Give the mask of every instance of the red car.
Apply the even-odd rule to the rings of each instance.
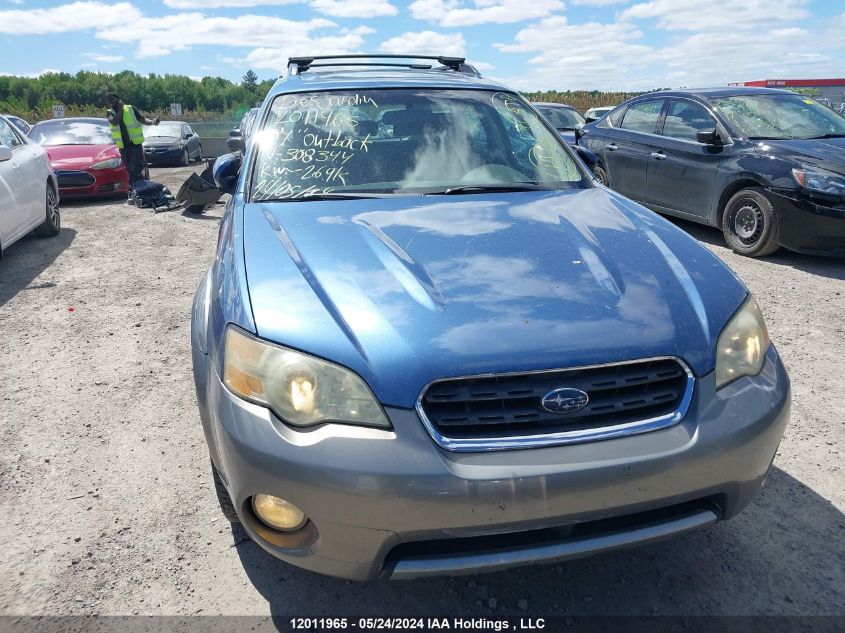
[[[94,118],[61,118],[36,123],[30,130],[29,138],[45,147],[53,169],[56,173],[61,198],[127,195],[128,190],[128,177],[117,147],[112,141],[110,128],[106,119]]]

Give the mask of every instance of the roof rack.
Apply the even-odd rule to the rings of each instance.
[[[304,57],[290,57],[288,61],[288,70],[290,75],[296,75],[317,67],[354,66],[400,67],[427,70],[432,68],[432,64],[372,62],[359,62],[337,61],[330,63],[314,64],[315,60],[383,59],[428,60],[434,60],[447,69],[468,74],[479,75],[478,71],[472,66],[466,63],[465,58],[458,57],[438,56],[410,55],[384,54],[350,54],[348,55],[331,55]]]

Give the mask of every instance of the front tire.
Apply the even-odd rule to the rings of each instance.
[[[203,152],[201,144],[198,149],[196,161],[200,164],[203,160]]]
[[[40,237],[53,237],[59,234],[61,227],[61,219],[58,195],[52,185],[49,182],[46,186],[46,199],[45,201],[46,213],[44,222],[35,229],[36,235]]]
[[[762,188],[752,187],[741,190],[732,196],[726,205],[722,218],[722,231],[728,246],[736,253],[750,257],[760,257],[768,255],[780,248],[778,219],[771,203],[765,195]]]
[[[606,187],[610,187],[609,177],[607,173],[603,167],[597,164],[593,171],[594,175],[599,182]]]
[[[189,151],[187,147],[186,146],[183,152],[181,163],[182,166],[188,166],[190,163],[190,156]]]
[[[239,523],[240,521],[230,496],[216,468],[212,462],[212,474],[216,493],[219,505],[224,516],[230,523]]]

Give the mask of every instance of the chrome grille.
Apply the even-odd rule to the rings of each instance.
[[[436,381],[426,388],[419,400],[417,409],[429,430],[441,446],[450,450],[493,450],[589,441],[643,432],[677,423],[685,413],[692,395],[693,379],[685,365],[675,358],[658,358],[639,361],[560,370],[455,378]],[[583,391],[590,398],[583,408],[564,413],[549,411],[541,405],[544,396],[562,387]]]

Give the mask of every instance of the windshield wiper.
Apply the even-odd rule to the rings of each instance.
[[[761,140],[792,140],[796,137],[789,137],[783,136],[779,137],[775,136],[748,136],[748,140],[754,141]]]
[[[434,192],[425,195],[449,195],[469,193],[498,192],[543,191],[551,191],[552,189],[538,183],[528,182],[514,182],[516,183],[483,185],[467,185],[451,187],[442,192]]]
[[[831,138],[845,138],[845,133],[827,133],[822,135],[817,136],[803,137],[805,141],[806,140],[830,139]]]

